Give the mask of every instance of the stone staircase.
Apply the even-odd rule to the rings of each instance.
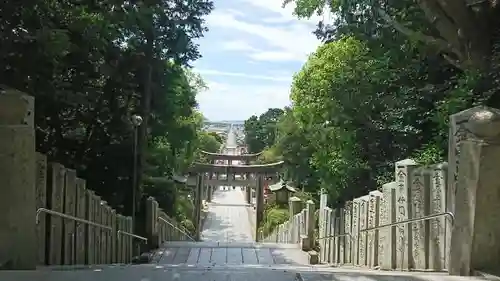
[[[177,266],[200,267],[221,267],[228,268],[241,267],[245,265],[268,267],[278,265],[308,266],[308,262],[307,255],[297,245],[289,244],[245,242],[245,243],[221,242],[168,242],[158,251],[153,259],[157,264]]]
[[[299,248],[289,244],[265,243],[229,243],[207,242],[170,242],[163,245],[155,254],[151,263],[138,265],[120,264],[85,266],[51,266],[41,267],[34,271],[0,271],[0,280],[5,281],[90,281],[163,281],[167,280],[184,281],[254,281],[258,280],[275,281],[352,281],[356,280],[377,281],[435,281],[476,280],[492,280],[482,277],[468,277],[450,276],[446,273],[404,272],[392,271],[380,271],[357,268],[338,268],[321,265],[307,265],[307,258]]]

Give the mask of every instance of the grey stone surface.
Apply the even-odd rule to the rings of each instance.
[[[36,164],[34,118],[34,98],[16,91],[2,90],[0,94],[0,174],[2,194],[0,198],[0,205],[2,209],[0,216],[0,267],[19,269],[34,268],[37,263],[38,255],[36,240],[35,207],[37,203],[36,192]]]
[[[252,228],[248,219],[248,212],[243,192],[239,189],[231,189],[227,190],[218,190],[214,192],[213,203],[209,205],[209,210],[201,236],[203,241],[222,242],[248,242],[253,241],[252,234]]]
[[[460,142],[460,154],[458,158],[458,174],[455,187],[455,223],[452,231],[450,249],[449,272],[453,274],[468,275],[474,270],[497,271],[500,263],[500,215],[496,210],[500,209],[500,187],[498,179],[498,161],[500,157],[500,110],[489,108],[484,108],[472,115],[465,125],[467,133],[465,139]]]
[[[213,203],[209,203],[209,213],[201,237],[203,242],[169,242],[165,244],[160,252],[159,264],[179,264],[201,266],[240,265],[267,265],[284,264],[307,265],[307,254],[301,251],[297,245],[293,244],[259,243],[254,242],[252,236],[252,229],[249,210],[245,202],[243,191],[238,189],[218,190],[214,193]]]
[[[180,281],[253,281],[257,280],[270,281],[352,281],[356,280],[371,281],[433,281],[486,280],[480,277],[467,277],[449,276],[445,274],[430,274],[419,272],[405,272],[375,271],[359,269],[342,269],[317,266],[313,267],[282,265],[256,265],[252,266],[244,265],[209,266],[203,267],[180,265],[170,265],[151,264],[147,265],[120,265],[85,267],[69,267],[56,269],[36,271],[6,271],[0,272],[0,281],[64,281],[68,280],[77,281],[163,281],[167,280]]]

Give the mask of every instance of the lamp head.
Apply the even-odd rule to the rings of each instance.
[[[131,116],[131,122],[135,128],[136,127],[137,127],[141,125],[143,121],[143,118],[140,116],[135,114]]]

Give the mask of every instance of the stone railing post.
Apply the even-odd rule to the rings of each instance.
[[[429,268],[437,271],[445,269],[449,255],[449,244],[451,236],[451,224],[446,217],[443,217],[430,220],[429,231]],[[446,207],[447,177],[448,167],[447,163],[442,163],[431,167],[431,183],[429,197],[429,211],[434,214],[438,213],[442,213],[446,211]]]
[[[7,90],[3,93],[0,88],[0,178],[2,182],[2,193],[0,201],[0,205],[4,211],[0,213],[0,268],[13,269],[35,269],[38,255],[35,218],[36,198],[35,184],[36,166],[34,115],[34,98],[13,90]]]
[[[37,171],[36,178],[37,202],[36,209],[41,208],[48,208],[47,180],[47,176],[48,166],[47,159],[45,155],[38,153],[37,156]],[[37,227],[37,236],[38,258],[38,264],[43,265],[47,264],[46,256],[47,254],[46,243],[48,238],[46,225],[47,219],[45,215],[40,215]]]
[[[449,148],[455,151],[455,159],[450,158],[450,168],[455,167],[451,171],[449,187],[455,188],[448,194],[455,194],[455,198],[450,198],[449,204],[454,205],[455,217],[455,223],[451,233],[450,256],[448,270],[451,275],[472,275],[474,270],[492,271],[497,270],[500,263],[500,216],[498,212],[500,208],[500,189],[498,181],[500,154],[500,110],[486,107],[477,107],[457,114],[471,116],[460,124],[451,124],[457,126],[456,130],[461,137],[456,143],[457,147]]]
[[[85,245],[86,249],[85,256],[85,263],[91,265],[96,263],[95,256],[95,248],[94,246],[96,242],[95,231],[97,231],[96,228],[89,225],[85,225],[86,240]],[[85,204],[86,206],[85,219],[90,221],[94,221],[96,210],[94,199],[94,195],[93,191],[87,189],[85,192]]]
[[[379,260],[381,269],[388,270],[393,270],[396,266],[396,227],[387,227],[379,230],[379,236],[380,237]],[[391,182],[383,185],[382,188],[382,193],[383,193],[380,204],[380,224],[383,225],[394,223],[396,220],[396,196],[397,182]]]
[[[349,234],[344,237],[344,263],[348,264],[352,263],[352,251],[351,251],[353,235],[352,237],[353,230],[352,232],[352,201],[347,201],[344,207],[344,218],[343,222],[344,226],[344,234]]]
[[[368,215],[369,195],[366,195],[359,198],[359,224],[360,230],[368,229]],[[358,259],[359,265],[364,266],[368,265],[367,264],[367,232],[360,232],[358,239]]]
[[[396,162],[396,169],[395,174],[397,186],[396,189],[396,215],[395,222],[405,221],[411,218],[411,196],[410,192],[414,174],[418,164],[413,159],[406,159]],[[412,224],[401,224],[396,227],[396,269],[407,269],[413,267],[412,260],[412,245],[411,241],[412,237]]]
[[[146,201],[146,229],[145,233],[148,240],[148,249],[154,249],[158,247],[158,234],[157,230],[158,218],[158,204],[153,197],[149,197]]]
[[[294,197],[289,198],[289,219],[291,231],[292,235],[291,236],[293,243],[297,243],[295,242],[301,237],[297,237],[298,235],[298,228],[299,226],[294,223],[294,216],[302,211],[303,207],[303,206],[302,202],[300,198],[294,196]]]
[[[308,200],[306,203],[306,216],[305,229],[305,233],[306,234],[299,238],[301,238],[301,246],[302,250],[307,251],[312,250],[310,249],[314,248],[315,242],[314,236],[315,222],[315,210],[316,210],[314,202],[312,200]]]
[[[367,261],[367,265],[371,268],[380,265],[379,254],[380,231],[378,230],[367,232],[367,255],[368,253]],[[369,196],[368,219],[368,228],[376,227],[380,225],[380,202],[383,195],[379,190],[369,192]]]
[[[294,196],[294,197],[289,198],[289,219],[290,221],[293,220],[294,215],[295,215],[301,212],[303,208],[303,206],[302,202],[300,198]]]
[[[71,169],[66,169],[65,178],[64,199],[63,212],[68,215],[75,216],[76,188],[76,177],[77,179],[76,171]],[[76,223],[72,220],[64,220],[63,223],[64,224],[63,241],[64,252],[63,259],[63,264],[68,265],[74,264],[74,253],[76,249],[76,245],[74,245],[75,231]]]
[[[117,262],[120,263],[124,263],[125,261],[125,245],[124,236],[122,235],[117,235]],[[117,216],[117,230],[121,230],[125,231],[125,218],[123,215],[119,214]]]

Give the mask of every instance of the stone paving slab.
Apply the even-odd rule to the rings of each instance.
[[[272,245],[263,246],[258,244],[253,247],[241,247],[241,245],[230,245],[230,244],[212,247],[207,246],[203,247],[189,247],[186,242],[183,246],[179,245],[176,247],[167,246],[158,252],[159,258],[158,264],[182,264],[205,265],[243,264],[247,265],[258,264],[263,264],[274,265],[279,264],[302,265],[307,265],[308,261],[306,254],[296,247],[277,247],[273,248]]]
[[[249,242],[253,241],[252,230],[253,229],[248,219],[248,214],[247,205],[245,201],[243,192],[239,189],[232,190],[232,188],[228,190],[217,190],[214,194],[212,201],[214,202],[209,205],[207,216],[205,220],[204,227],[201,236],[203,241],[218,242],[229,242],[233,243],[238,242]]]

